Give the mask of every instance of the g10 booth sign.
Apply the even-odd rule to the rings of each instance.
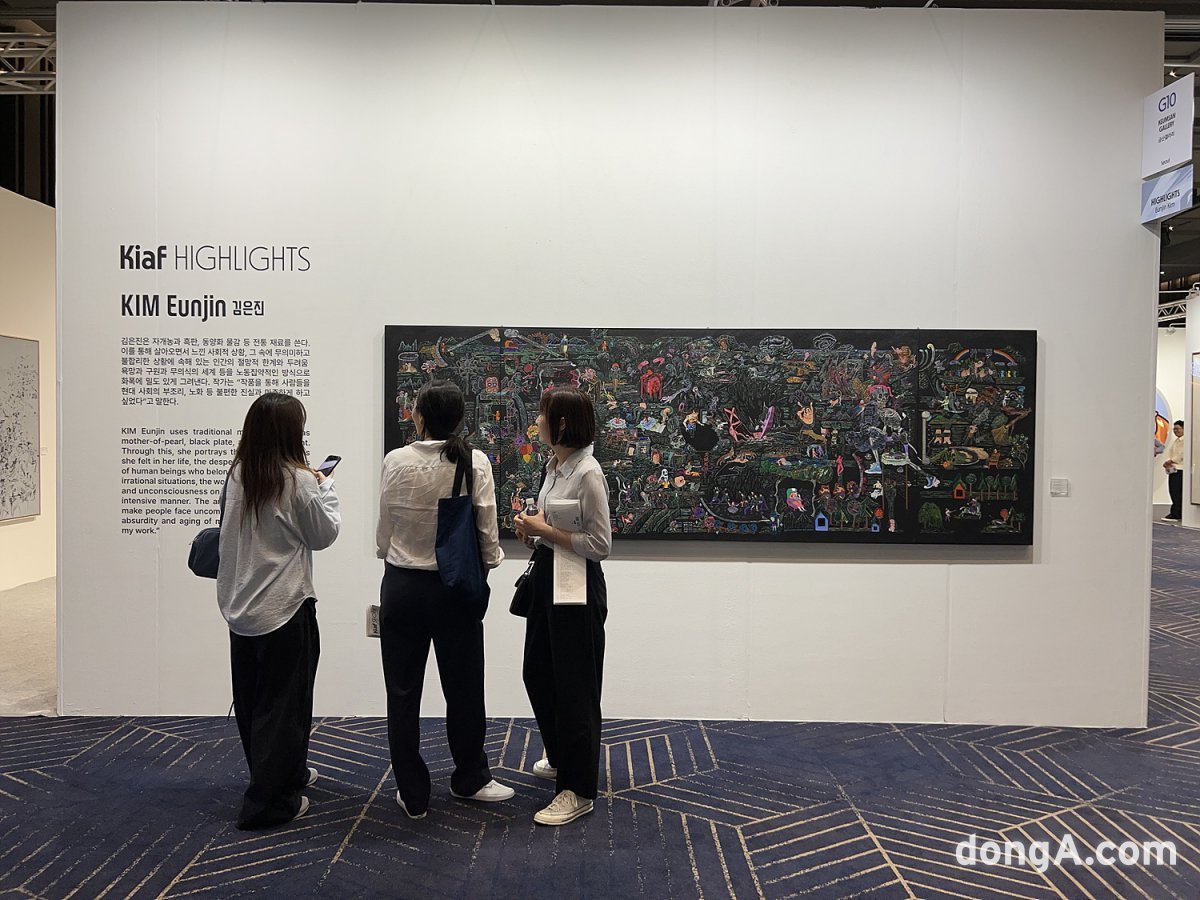
[[[467,396],[467,431],[493,463],[502,531],[512,532],[513,517],[535,493],[544,455],[535,427],[542,392],[555,385],[577,386],[592,398],[597,415],[595,452],[608,478],[614,536],[647,539],[1023,545],[1032,544],[1037,333],[939,330],[751,331],[481,327],[387,326],[385,337],[385,450],[415,439],[412,410],[418,388],[433,378],[451,379]]]

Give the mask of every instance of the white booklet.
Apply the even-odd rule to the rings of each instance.
[[[553,601],[555,605],[585,605],[587,601],[586,590],[586,559],[571,550],[554,543],[554,566]],[[582,527],[581,507],[579,500],[549,500],[546,505],[546,521],[554,527],[572,533],[580,531]]]

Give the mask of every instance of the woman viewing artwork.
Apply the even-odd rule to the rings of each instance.
[[[439,499],[451,497],[459,460],[468,462],[472,473],[472,498],[480,554],[485,568],[496,568],[504,557],[499,545],[495,491],[491,465],[486,455],[470,447],[462,435],[465,402],[460,388],[452,382],[433,381],[421,389],[414,404],[413,421],[419,440],[386,454],[382,476],[376,554],[387,561],[381,587],[380,636],[387,701],[388,739],[399,805],[411,819],[425,817],[431,797],[431,776],[420,752],[420,702],[430,644],[435,651],[446,707],[446,734],[455,767],[450,780],[451,795],[459,799],[489,802],[508,800],[514,790],[493,780],[484,748],[485,732],[483,617],[487,607],[487,592],[476,598],[442,583],[435,552]]]
[[[239,829],[268,828],[305,815],[310,803],[301,791],[317,779],[317,770],[307,767],[314,684],[320,648],[312,573],[312,552],[330,546],[339,534],[340,508],[332,480],[308,467],[304,445],[306,412],[301,402],[292,396],[271,392],[258,396],[247,413],[234,462],[222,494],[222,522],[219,540],[218,605],[229,627],[234,710],[242,746],[251,775],[236,823]]]
[[[600,562],[610,554],[612,532],[606,479],[593,454],[595,415],[591,399],[579,389],[560,387],[542,394],[537,422],[538,437],[553,451],[539,495],[537,512],[515,516],[517,536],[534,545],[534,599],[527,617],[523,677],[547,755],[533,766],[535,774],[555,781],[556,794],[551,803],[534,815],[535,823],[562,826],[592,811],[598,787],[601,726],[601,689],[607,608],[606,585]]]

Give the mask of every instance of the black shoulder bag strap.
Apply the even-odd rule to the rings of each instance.
[[[465,476],[467,495],[473,495],[473,468],[470,456],[459,458],[456,468],[455,477],[452,490],[452,497],[459,497]]]
[[[227,473],[223,486],[219,495],[219,515],[218,528],[223,527],[223,520],[224,516],[227,492],[229,482],[232,472],[233,466],[231,466]]]

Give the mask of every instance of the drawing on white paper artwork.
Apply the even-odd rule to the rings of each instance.
[[[40,515],[39,345],[37,341],[0,335],[0,521]]]

